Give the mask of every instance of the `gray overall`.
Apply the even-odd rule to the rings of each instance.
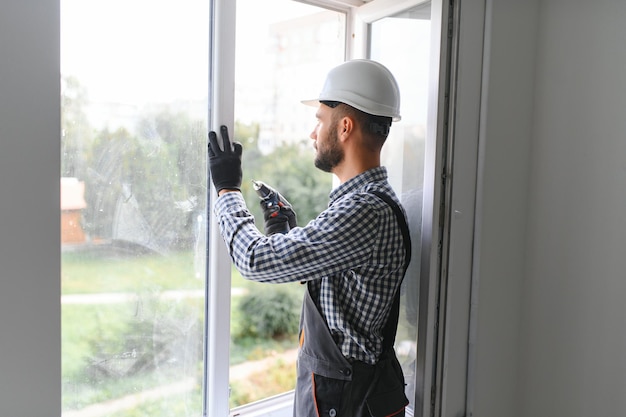
[[[333,339],[326,323],[314,302],[307,287],[304,298],[300,326],[300,347],[297,364],[297,378],[294,407],[294,417],[375,417],[404,416],[408,401],[404,392],[404,377],[393,347],[397,325],[399,302],[399,296],[396,296],[388,322],[384,330],[384,349],[376,365],[369,365],[362,362],[350,362],[343,355]],[[408,231],[404,217],[395,204],[389,199],[379,195],[393,207],[402,227],[407,254],[410,254],[410,244],[408,238]],[[405,267],[409,264],[407,259]]]

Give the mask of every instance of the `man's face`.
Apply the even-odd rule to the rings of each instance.
[[[321,103],[316,114],[318,123],[310,136],[314,141],[314,147],[317,152],[314,163],[316,167],[326,172],[333,172],[334,168],[342,162],[344,158],[344,152],[339,142],[337,127],[339,121],[332,115],[336,110],[322,104]]]

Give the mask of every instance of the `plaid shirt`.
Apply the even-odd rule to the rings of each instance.
[[[217,199],[214,210],[234,264],[246,279],[260,282],[277,283],[308,281],[312,297],[326,321],[334,339],[346,358],[374,364],[382,351],[382,330],[386,322],[394,297],[402,278],[405,253],[401,232],[393,211],[389,205],[368,191],[379,190],[396,199],[395,194],[387,181],[387,170],[379,166],[355,177],[331,191],[329,207],[304,227],[296,227],[287,234],[277,234],[267,237],[258,230],[241,194],[227,193]]]

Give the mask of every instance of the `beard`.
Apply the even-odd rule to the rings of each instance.
[[[323,171],[330,173],[337,165],[343,161],[344,157],[344,151],[339,145],[337,130],[334,126],[330,131],[326,143],[323,148],[318,147],[314,163],[317,168]]]

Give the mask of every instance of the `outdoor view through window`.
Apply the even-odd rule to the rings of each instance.
[[[62,368],[63,417],[197,416],[202,414],[204,326],[205,318],[207,193],[206,162],[210,12],[208,0],[61,0],[62,152],[61,190],[62,232]],[[325,208],[332,178],[314,168],[312,144],[308,137],[315,124],[315,109],[300,104],[300,100],[316,96],[328,69],[344,60],[345,15],[287,0],[237,0],[235,113],[234,138],[244,144],[244,195],[263,229],[258,199],[251,188],[251,179],[264,181],[280,190],[295,206],[301,225]],[[299,285],[264,285],[247,282],[233,270],[232,280],[230,361],[231,408],[293,389],[296,336],[302,289]]]
[[[235,136],[243,145],[243,192],[249,207],[255,215],[259,229],[263,231],[263,217],[251,180],[260,180],[279,190],[293,205],[300,225],[305,225],[327,207],[333,177],[315,168],[313,163],[314,153],[309,135],[316,123],[315,108],[303,105],[299,101],[318,96],[327,70],[344,61],[345,15],[288,0],[237,0],[237,17],[235,101]],[[231,312],[231,370],[230,375],[231,407],[294,389],[298,323],[304,287],[298,283],[273,285],[246,281],[233,269]]]
[[[209,6],[206,0],[151,1],[147,0],[61,0],[62,144],[61,201],[62,217],[62,352],[63,416],[201,416],[202,402],[205,267],[207,94]]]

